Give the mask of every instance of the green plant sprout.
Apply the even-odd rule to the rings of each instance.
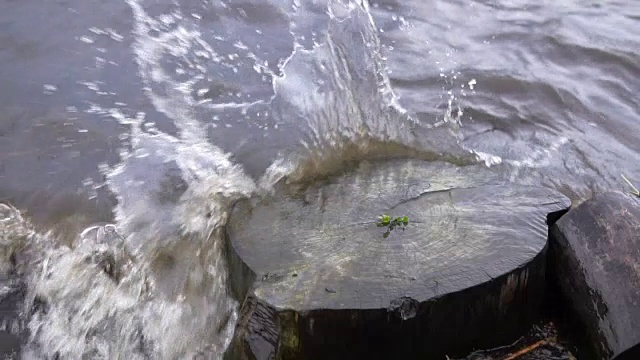
[[[632,190],[630,193],[638,197],[640,197],[640,191],[624,176],[626,175],[621,174],[622,177],[632,189]]]
[[[404,231],[409,222],[408,216],[398,217],[393,219],[388,215],[384,215],[378,216],[379,221],[375,224],[379,227],[387,227],[387,231],[383,234],[383,238],[387,238],[392,230],[393,231],[396,227],[400,228]]]

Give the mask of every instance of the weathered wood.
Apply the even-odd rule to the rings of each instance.
[[[585,329],[596,358],[637,359],[640,341],[640,258],[640,200],[621,193],[607,193],[598,195],[574,208],[561,218],[552,229],[551,253],[554,277],[562,294]]]
[[[548,214],[564,211],[570,204],[568,199],[553,190],[511,184],[475,186],[487,178],[480,168],[462,169],[434,164],[406,163],[399,166],[375,166],[297,191],[283,185],[271,198],[247,200],[236,204],[227,228],[234,286],[239,294],[248,289],[251,307],[256,310],[256,303],[273,312],[270,328],[275,328],[277,342],[270,334],[271,355],[257,354],[250,348],[260,336],[251,314],[264,315],[246,308],[238,329],[245,358],[313,359],[370,357],[405,358],[462,354],[476,348],[496,346],[511,341],[524,332],[536,317],[543,298]],[[394,216],[408,216],[411,222],[404,231],[395,229],[388,238],[383,237],[384,229],[376,227],[376,217],[384,213]]]

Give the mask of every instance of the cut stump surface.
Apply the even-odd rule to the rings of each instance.
[[[548,230],[547,219],[549,214],[565,211],[570,205],[569,199],[552,190],[512,184],[476,186],[479,175],[466,175],[456,168],[410,164],[391,169],[380,167],[345,175],[331,182],[297,191],[283,188],[270,198],[240,202],[236,205],[227,228],[235,283],[240,292],[249,290],[250,303],[268,307],[273,313],[273,326],[280,335],[272,349],[281,358],[307,358],[363,356],[391,351],[395,354],[436,355],[455,349],[461,353],[475,346],[490,346],[517,335],[514,330],[530,325],[527,321],[535,317],[543,296],[545,256]],[[410,217],[406,230],[396,229],[385,239],[385,229],[376,226],[377,217],[382,214]],[[252,313],[244,310],[239,327],[250,325]]]

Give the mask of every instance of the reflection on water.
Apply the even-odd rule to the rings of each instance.
[[[405,158],[447,162],[456,166],[485,164],[478,181],[508,181],[554,187],[577,200],[600,190],[623,187],[619,172],[640,179],[637,157],[640,149],[634,132],[638,117],[639,40],[635,34],[640,11],[634,2],[556,2],[542,5],[532,1],[402,1],[162,1],[132,0],[109,2],[71,0],[34,5],[3,1],[0,10],[0,201],[17,205],[0,209],[3,282],[7,284],[4,294],[24,294],[25,317],[8,328],[15,335],[28,328],[29,337],[24,356],[160,358],[220,357],[232,334],[239,302],[226,292],[227,270],[222,249],[222,232],[232,202],[269,189],[281,179],[302,183],[357,166],[364,159]],[[28,284],[20,291],[17,278]]]

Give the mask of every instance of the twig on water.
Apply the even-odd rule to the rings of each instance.
[[[634,196],[640,197],[640,191],[626,178],[624,174],[621,174],[622,177],[632,189],[631,194],[636,195]]]
[[[525,348],[520,350],[517,352],[512,354],[504,359],[505,360],[513,360],[519,357],[532,351],[541,346],[546,344],[546,340],[540,340],[535,343]]]

